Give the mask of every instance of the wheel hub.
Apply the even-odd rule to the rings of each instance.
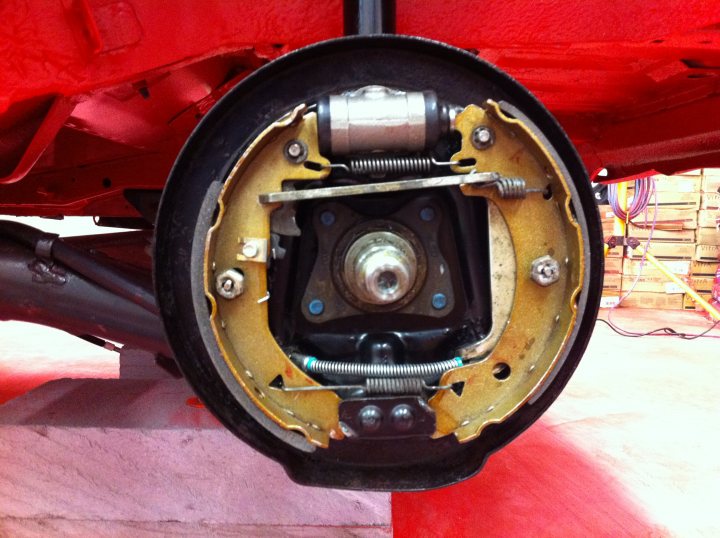
[[[345,257],[343,277],[350,291],[358,300],[375,305],[386,305],[391,304],[406,296],[415,284],[417,273],[417,257],[410,242],[394,232],[377,231],[365,234],[351,245]]]

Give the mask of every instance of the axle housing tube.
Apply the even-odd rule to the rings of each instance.
[[[158,315],[98,285],[64,265],[49,259],[39,257],[26,246],[0,235],[0,319],[30,322],[57,328],[78,336],[90,335],[167,356],[173,356],[167,343],[161,322]]]

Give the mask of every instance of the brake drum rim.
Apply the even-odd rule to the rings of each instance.
[[[189,383],[211,412],[235,435],[255,449],[281,463],[294,480],[307,485],[384,490],[419,490],[449,485],[472,476],[483,467],[488,456],[517,437],[541,416],[566,385],[588,344],[600,302],[602,271],[601,228],[583,162],[557,121],[533,95],[510,76],[470,52],[419,36],[349,36],[316,43],[290,53],[256,70],[213,106],[186,142],[173,167],[161,201],[156,231],[153,277],[165,329],[178,362]],[[579,318],[564,364],[521,410],[474,441],[460,445],[452,438],[389,444],[378,441],[387,468],[373,466],[372,446],[358,442],[359,452],[343,443],[331,443],[328,451],[315,451],[315,455],[304,453],[316,449],[302,437],[280,427],[253,405],[222,359],[209,322],[203,282],[200,278],[205,237],[216,207],[217,195],[234,161],[258,131],[257,122],[241,123],[265,114],[269,121],[281,114],[266,115],[269,110],[286,111],[301,102],[312,102],[315,95],[341,91],[387,79],[389,85],[419,90],[427,86],[422,65],[450,80],[458,73],[457,85],[435,87],[444,96],[459,95],[449,102],[482,102],[490,96],[502,99],[502,109],[508,109],[507,100],[520,107],[531,120],[554,143],[546,145],[574,181],[569,186],[576,194],[578,217],[583,224],[588,268],[578,307],[588,314]],[[360,72],[360,79],[350,79],[341,69],[356,60],[359,52],[372,58],[386,58],[393,71],[371,69]],[[293,90],[309,68],[319,68],[327,61],[333,68],[332,83],[301,84],[293,98]],[[420,455],[419,448],[431,451],[430,461]],[[282,106],[268,107],[268,96]],[[405,448],[408,444],[416,448],[408,452]]]

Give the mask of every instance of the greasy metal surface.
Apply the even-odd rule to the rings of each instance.
[[[529,188],[552,188],[552,197],[533,196],[523,200],[504,200],[491,191],[477,189],[471,185],[461,187],[465,195],[484,195],[496,205],[505,221],[513,243],[517,265],[513,306],[508,324],[495,347],[486,358],[446,373],[440,380],[441,385],[463,382],[464,386],[461,396],[450,390],[438,393],[429,402],[438,415],[436,437],[454,433],[461,442],[476,438],[486,425],[504,420],[529,399],[551,373],[562,352],[576,321],[575,302],[583,278],[584,264],[581,234],[571,212],[569,191],[560,169],[534,135],[520,122],[506,116],[495,102],[488,101],[485,109],[471,105],[458,115],[456,124],[463,137],[462,147],[452,160],[475,158],[477,170],[494,170],[504,175],[525,177]],[[548,287],[537,286],[530,278],[532,261],[546,253],[564,262],[558,283]],[[489,125],[495,133],[496,141],[491,148],[476,150],[470,142],[471,131],[478,125]],[[510,366],[510,376],[502,376],[503,365]],[[460,167],[454,167],[457,172],[469,171]]]
[[[263,299],[268,295],[266,264],[246,260],[241,254],[243,238],[270,238],[270,212],[278,206],[260,205],[257,200],[258,194],[269,189],[280,189],[283,180],[318,180],[328,175],[327,169],[316,171],[288,162],[282,154],[285,144],[292,139],[303,140],[308,146],[308,160],[323,165],[329,163],[318,154],[316,117],[314,113],[303,114],[305,108],[301,105],[289,115],[268,127],[246,150],[231,172],[220,195],[218,218],[208,234],[205,263],[205,291],[212,308],[211,324],[224,358],[236,379],[254,403],[270,418],[285,428],[301,432],[310,442],[325,447],[330,440],[344,437],[338,426],[338,396],[329,391],[291,392],[269,390],[270,383],[280,374],[286,387],[300,387],[318,385],[292,363],[275,341],[268,327],[267,303]],[[214,293],[214,273],[228,269],[239,268],[245,276],[245,292],[231,301],[217,300]]]

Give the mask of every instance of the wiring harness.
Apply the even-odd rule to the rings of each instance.
[[[620,298],[618,302],[608,312],[607,320],[597,319],[608,326],[619,335],[628,337],[659,336],[677,337],[686,340],[692,340],[703,337],[714,338],[720,338],[718,335],[709,335],[711,331],[717,327],[720,321],[716,321],[711,327],[699,334],[690,334],[678,331],[670,327],[664,327],[645,332],[629,331],[618,326],[611,320],[613,311],[632,293],[640,278],[646,261],[646,257],[657,222],[658,201],[654,177],[645,177],[634,180],[634,195],[627,209],[622,207],[618,198],[617,184],[608,185],[608,201],[616,217],[627,223],[643,215],[645,220],[641,226],[650,228],[643,250],[639,266],[638,273],[629,289]],[[652,216],[652,222],[648,223],[648,209],[652,199],[654,203],[654,210]]]

